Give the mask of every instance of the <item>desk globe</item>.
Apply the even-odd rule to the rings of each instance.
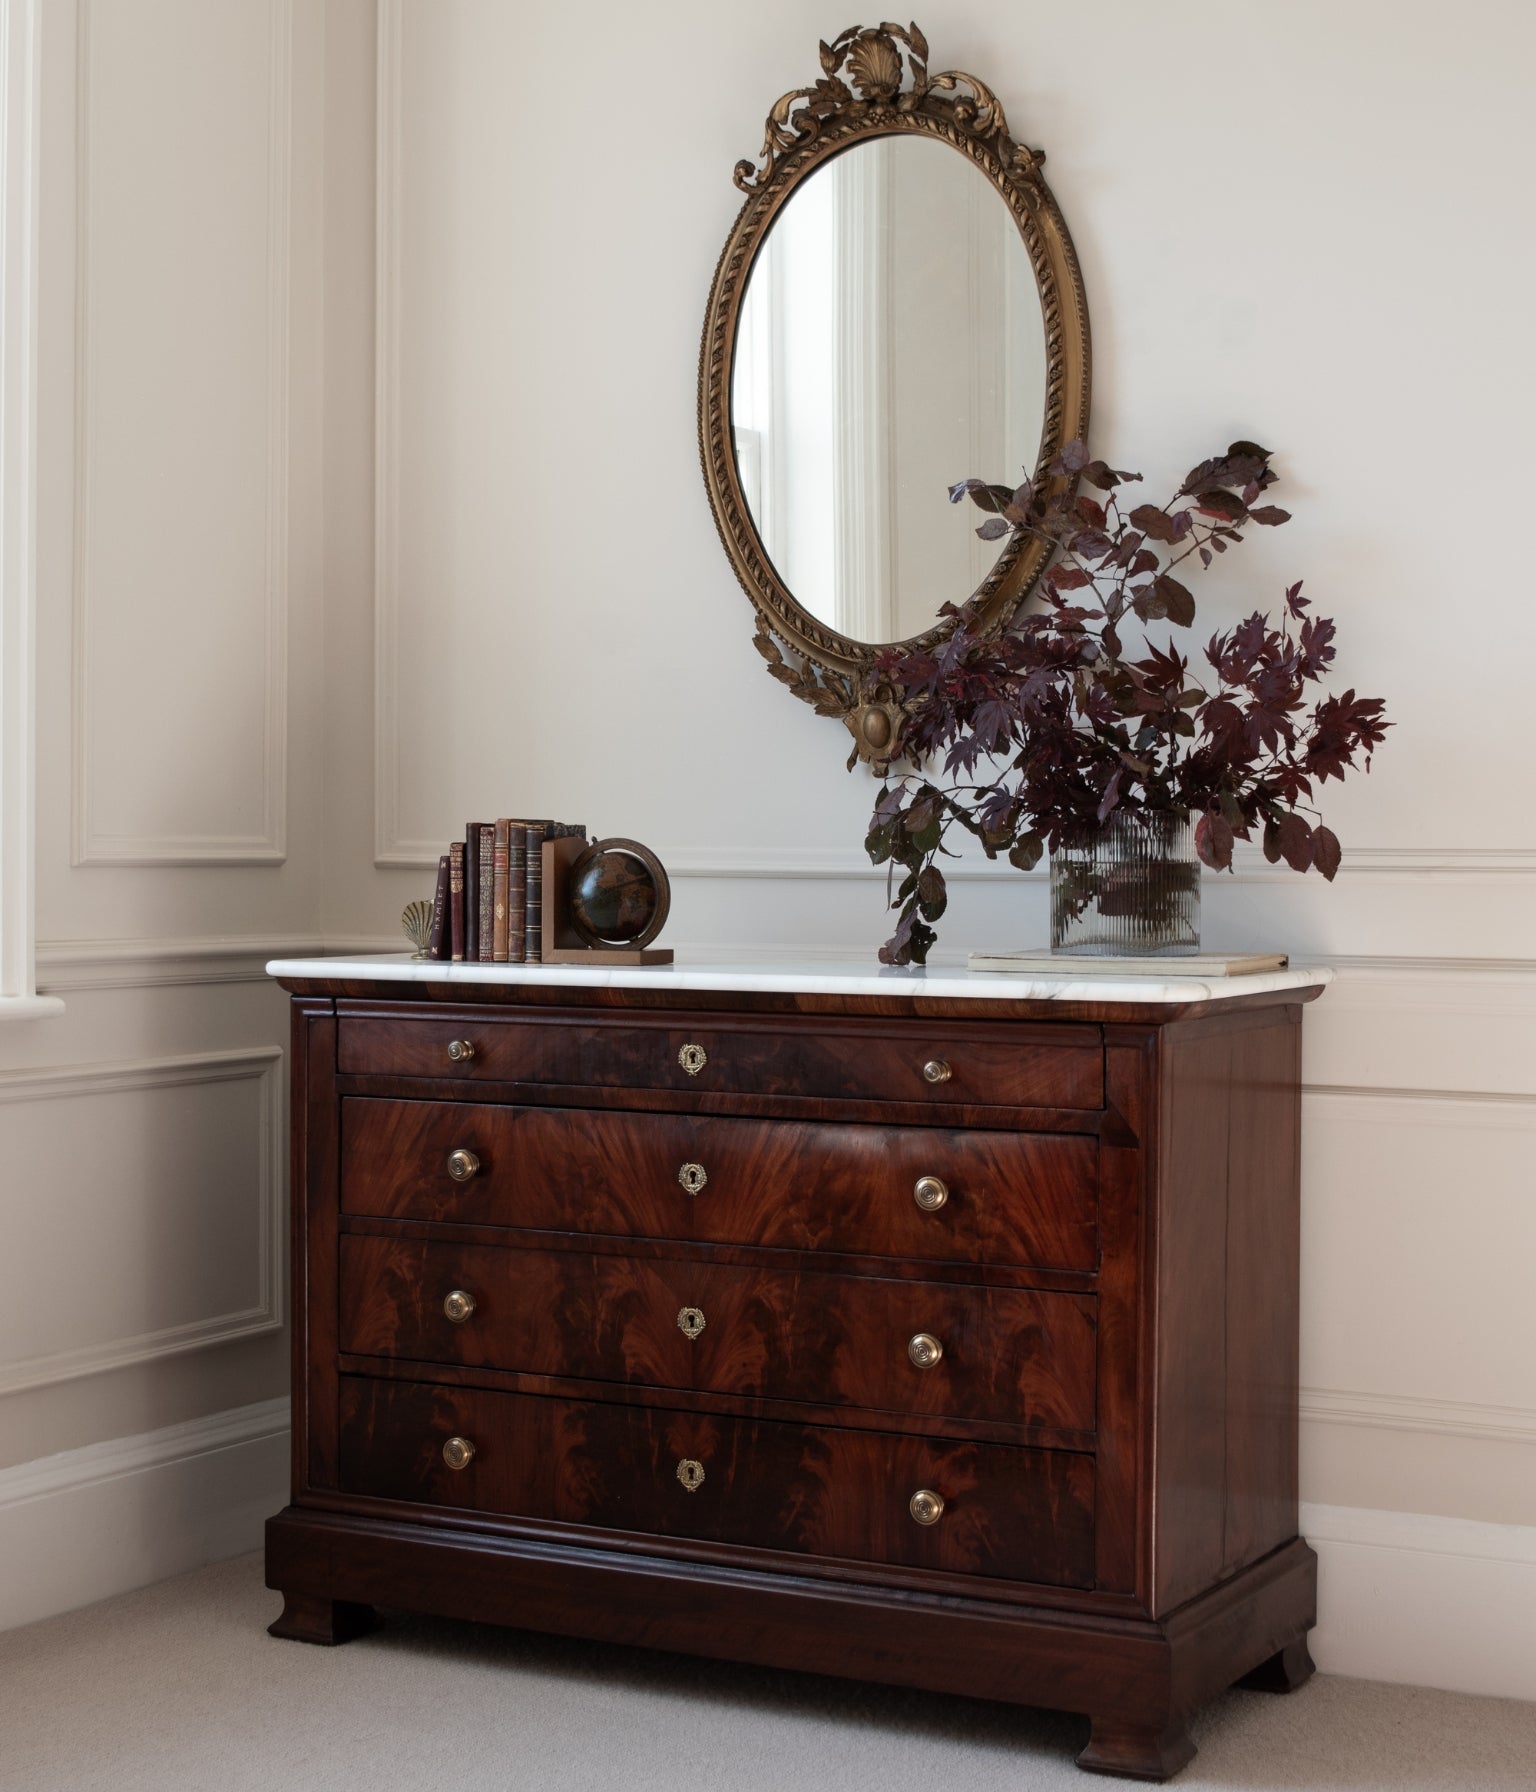
[[[671,901],[667,875],[655,855],[635,841],[613,838],[594,842],[572,865],[566,894],[571,923],[590,945],[643,947],[657,936],[665,922]]]

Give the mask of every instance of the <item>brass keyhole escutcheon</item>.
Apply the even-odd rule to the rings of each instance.
[[[692,1493],[701,1486],[705,1478],[705,1471],[703,1465],[695,1459],[682,1459],[678,1464],[676,1471],[677,1478],[686,1491]]]
[[[938,1522],[945,1509],[945,1501],[939,1493],[929,1489],[920,1489],[913,1494],[909,1502],[909,1514],[919,1525],[930,1526]]]
[[[943,1355],[943,1346],[940,1340],[931,1334],[924,1332],[919,1332],[910,1339],[907,1349],[910,1361],[920,1369],[931,1368],[939,1362]]]
[[[684,1306],[677,1315],[677,1325],[687,1338],[691,1340],[697,1339],[706,1326],[705,1316],[701,1309],[693,1306]]]
[[[442,1458],[450,1470],[460,1471],[466,1468],[477,1452],[475,1446],[470,1440],[461,1436],[452,1436],[443,1445]]]
[[[932,1085],[942,1084],[950,1080],[953,1074],[951,1065],[946,1060],[936,1059],[925,1062],[922,1073],[925,1080]]]
[[[447,1169],[450,1177],[459,1182],[466,1182],[474,1177],[481,1169],[481,1161],[475,1153],[465,1148],[458,1148],[450,1153],[447,1160]]]
[[[917,1206],[926,1212],[935,1212],[944,1206],[949,1196],[947,1185],[938,1177],[926,1175],[917,1180],[914,1186],[913,1197]]]
[[[449,1042],[447,1049],[447,1054],[450,1060],[455,1063],[467,1062],[473,1059],[475,1055],[475,1047],[471,1041],[462,1039],[455,1039]]]
[[[704,1188],[708,1179],[704,1166],[694,1162],[685,1162],[679,1170],[677,1180],[686,1192],[695,1196]]]
[[[443,1310],[446,1317],[456,1325],[466,1323],[477,1309],[477,1303],[473,1295],[466,1291],[457,1289],[451,1291],[444,1299]]]
[[[707,1053],[703,1047],[694,1043],[685,1043],[678,1052],[678,1062],[688,1075],[694,1076],[700,1073],[708,1062]]]

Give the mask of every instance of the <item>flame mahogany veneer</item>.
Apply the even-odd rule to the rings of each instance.
[[[312,978],[292,980],[295,1341],[293,1498],[267,1526],[268,1583],[286,1596],[274,1635],[338,1643],[393,1606],[1072,1710],[1092,1721],[1084,1768],[1163,1780],[1193,1755],[1185,1725],[1196,1704],[1235,1681],[1286,1691],[1309,1674],[1316,1559],[1297,1535],[1296,1436],[1300,1016],[1310,988],[1180,1006],[1109,1004],[1063,1013],[1042,1001],[815,1000],[711,992],[689,1013],[674,992],[482,985],[465,994]],[[937,1207],[913,1199],[919,1177],[944,1184]]]

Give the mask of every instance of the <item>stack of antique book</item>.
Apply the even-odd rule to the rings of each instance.
[[[584,825],[541,820],[502,818],[492,823],[470,822],[463,841],[455,841],[439,859],[428,953],[430,959],[458,962],[524,963],[542,960],[542,850],[545,840],[587,838]]]

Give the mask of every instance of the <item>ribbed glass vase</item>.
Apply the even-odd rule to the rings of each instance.
[[[1093,956],[1176,956],[1197,954],[1200,946],[1200,865],[1195,851],[1192,819],[1187,812],[1146,814],[1116,811],[1089,844],[1053,851],[1050,862],[1051,944],[1054,953]]]

